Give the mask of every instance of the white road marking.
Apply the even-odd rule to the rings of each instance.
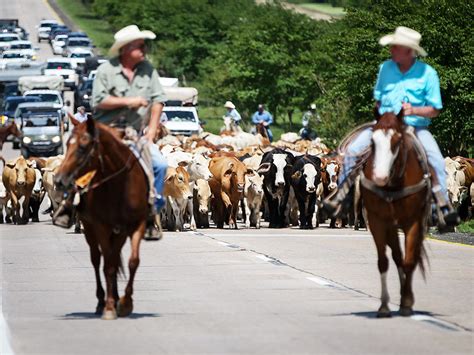
[[[326,279],[320,277],[316,277],[312,276],[314,277],[307,277],[307,279],[318,284],[322,286],[329,286],[334,287],[335,285],[335,284]]]
[[[11,355],[15,354],[14,353],[10,345],[10,341],[9,330],[6,322],[4,318],[1,303],[0,304],[0,354]]]
[[[259,254],[257,255],[256,256],[256,257],[264,261],[271,261],[273,260],[264,255],[260,254]]]
[[[418,321],[426,322],[437,326],[441,328],[453,331],[465,330],[455,325],[436,318],[428,315],[415,314],[410,317],[412,319]]]

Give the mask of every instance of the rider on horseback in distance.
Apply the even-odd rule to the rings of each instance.
[[[111,60],[101,65],[98,69],[93,88],[92,98],[95,111],[93,119],[106,124],[124,124],[128,126],[132,126],[138,131],[144,130],[144,136],[148,141],[148,147],[153,165],[155,196],[155,214],[165,204],[162,195],[164,180],[166,174],[167,164],[166,160],[161,154],[158,147],[153,142],[157,133],[161,129],[160,118],[166,98],[157,72],[146,58],[146,50],[145,39],[153,40],[157,36],[151,31],[140,31],[136,25],[131,25],[123,28],[114,35],[115,41],[110,50]],[[65,208],[63,203],[61,210],[56,213],[54,223],[60,226],[66,227],[70,225],[71,208]],[[148,228],[149,233],[156,233],[155,228]]]
[[[379,113],[392,112],[397,114],[403,109],[405,115],[404,120],[406,125],[413,126],[417,137],[425,149],[429,163],[433,169],[437,179],[433,184],[432,191],[437,203],[440,208],[447,226],[455,225],[459,222],[457,214],[452,208],[448,198],[444,158],[436,142],[428,129],[432,119],[438,116],[442,107],[439,80],[437,73],[434,68],[425,63],[418,60],[416,55],[427,56],[426,52],[419,44],[422,36],[417,32],[407,27],[397,27],[395,33],[384,36],[378,41],[382,46],[390,45],[391,60],[385,61],[380,67],[376,84],[374,90],[374,96]],[[338,192],[332,199],[323,202],[325,209],[332,215],[338,214],[346,207],[348,200],[348,192],[355,178],[353,168],[360,154],[370,146],[372,135],[372,127],[361,131],[355,139],[349,144],[344,159],[344,168],[341,172]]]
[[[253,114],[252,119],[253,124],[257,125],[261,123],[263,123],[264,126],[267,132],[268,137],[271,143],[273,140],[273,136],[272,131],[271,131],[269,126],[273,123],[273,118],[271,114],[267,111],[266,112],[264,105],[259,103],[257,111]],[[252,129],[252,133],[257,133],[256,128]]]

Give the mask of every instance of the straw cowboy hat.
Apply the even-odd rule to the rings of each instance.
[[[141,39],[155,39],[156,35],[152,32],[147,30],[142,31],[135,25],[130,25],[123,28],[117,32],[114,36],[115,41],[111,48],[110,47],[109,54],[112,56],[118,56],[120,48],[129,43],[136,40]]]
[[[410,48],[416,51],[419,55],[423,56],[427,55],[426,51],[420,46],[421,34],[415,30],[402,26],[396,27],[395,33],[384,36],[379,40],[379,44],[383,46],[388,45],[398,45]]]
[[[235,109],[235,105],[230,101],[226,101],[226,103],[224,105],[225,108]]]

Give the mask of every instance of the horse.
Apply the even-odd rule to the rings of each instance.
[[[362,168],[361,179],[361,192],[363,201],[367,214],[369,228],[376,246],[378,258],[378,267],[381,279],[381,305],[377,313],[377,317],[390,317],[391,313],[388,305],[389,297],[386,280],[389,261],[386,255],[386,245],[392,249],[392,257],[398,269],[401,288],[400,315],[409,316],[413,314],[414,295],[412,288],[412,279],[415,268],[418,264],[424,278],[425,274],[424,261],[426,254],[423,245],[424,236],[427,230],[427,221],[431,205],[431,188],[429,169],[424,151],[413,134],[403,123],[403,110],[398,115],[388,112],[378,117],[377,123],[373,126],[372,149]],[[405,256],[403,256],[398,235],[398,227],[403,230],[405,237]]]
[[[220,134],[229,135],[235,135],[235,134],[243,132],[242,128],[238,125],[237,125],[232,117],[228,116],[224,116],[223,118],[224,122],[224,127],[223,125],[220,129]]]
[[[263,124],[265,123],[261,122],[257,124],[256,125],[256,134],[261,134],[263,138],[265,138],[269,140],[268,132],[267,131],[267,127]]]
[[[20,137],[21,133],[17,126],[14,122],[11,122],[11,123],[2,127],[0,127],[0,150],[2,150],[4,142],[7,140],[8,136],[13,135],[17,137]]]
[[[90,249],[90,256],[95,271],[97,304],[96,314],[102,314],[102,319],[114,319],[130,315],[133,309],[133,282],[139,263],[139,247],[146,228],[146,221],[149,214],[147,178],[136,157],[126,145],[120,140],[119,135],[114,129],[90,119],[75,126],[67,143],[67,152],[64,160],[58,170],[55,181],[58,186],[82,195],[76,211],[83,226],[85,237]],[[122,270],[121,249],[129,236],[131,240],[131,254],[129,260],[129,279],[125,289],[125,295],[119,299],[117,284],[117,273]],[[104,258],[104,271],[106,283],[106,295],[102,286],[99,269],[101,256]]]

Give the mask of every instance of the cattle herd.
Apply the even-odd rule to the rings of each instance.
[[[209,228],[211,222],[218,228],[236,228],[239,220],[248,228],[260,228],[263,220],[269,222],[269,228],[281,228],[289,226],[298,226],[302,229],[311,229],[326,221],[327,217],[319,207],[321,200],[336,191],[341,159],[318,140],[312,141],[302,140],[294,133],[283,134],[280,140],[272,144],[264,137],[243,132],[217,135],[205,132],[199,136],[185,137],[166,135],[157,141],[163,156],[168,160],[168,168],[164,186],[164,193],[167,202],[160,215],[163,227],[172,231],[182,231],[186,229]],[[17,158],[4,163],[2,182],[0,186],[0,223],[26,224],[30,221],[38,222],[38,213],[44,197],[49,200],[49,208],[44,212],[53,214],[62,199],[62,193],[54,186],[54,176],[64,157],[61,155],[47,158]],[[448,174],[448,187],[451,200],[464,219],[471,217],[474,198],[474,160],[466,158],[446,158],[446,170]],[[353,209],[346,218],[329,220],[330,228],[352,225],[356,229],[364,225],[360,196],[356,183]]]

